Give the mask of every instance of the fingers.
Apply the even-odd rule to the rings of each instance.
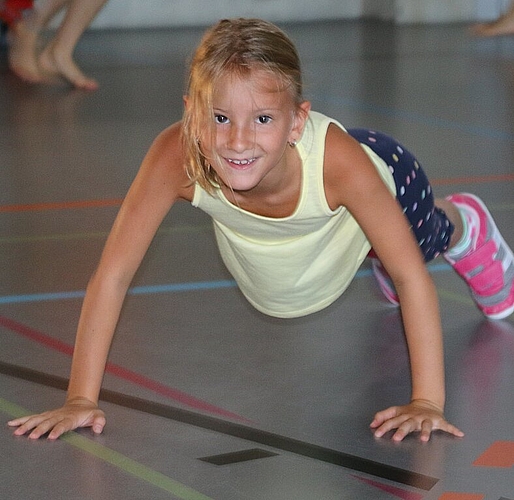
[[[102,412],[98,412],[101,413],[97,416],[96,416],[93,422],[92,429],[95,434],[100,434],[102,433],[106,423],[106,421],[105,417]]]
[[[14,435],[19,436],[26,435],[31,439],[38,439],[46,434],[49,440],[55,440],[65,433],[80,427],[92,427],[94,434],[99,434],[102,432],[106,422],[105,417],[103,412],[97,408],[93,409],[86,409],[78,407],[64,407],[57,410],[44,413],[15,419],[8,422],[9,427],[17,427],[14,431]]]
[[[8,422],[8,426],[17,427],[14,432],[14,435],[18,436],[27,435],[28,438],[33,439],[38,439],[45,434],[48,433],[48,439],[53,440],[57,439],[58,437],[72,428],[70,420],[56,415],[54,416],[50,413],[45,413],[43,414],[30,416]]]
[[[30,417],[28,416],[24,416],[26,417],[21,417],[7,422],[7,425],[11,427],[17,427],[24,424]]]
[[[376,429],[383,425],[387,421],[394,418],[398,415],[399,407],[392,407],[377,413],[374,417],[373,421],[371,422],[370,427]]]
[[[457,437],[464,437],[465,433],[458,428],[448,422],[444,421],[445,425],[439,428],[439,429],[444,431]]]
[[[40,415],[36,415],[28,416],[9,421],[8,424],[11,427],[18,427],[14,430],[14,434],[19,436],[23,435],[32,430],[38,428],[45,420],[45,413]],[[33,433],[38,435],[38,432]],[[28,437],[33,437],[32,435]]]
[[[370,426],[374,431],[374,435],[379,438],[391,431],[395,430],[391,439],[396,442],[401,441],[410,434],[419,432],[419,437],[422,442],[426,442],[430,440],[432,433],[437,430],[443,431],[458,437],[463,437],[464,433],[456,427],[446,421],[441,413],[433,411],[424,411],[408,406],[402,407],[393,407],[376,414]]]
[[[429,420],[424,420],[422,423],[421,427],[420,440],[423,442],[428,442],[430,438],[433,428],[432,422]]]
[[[416,419],[410,418],[397,427],[397,431],[392,435],[392,440],[396,442],[400,442],[408,435],[415,432],[420,432],[420,440],[423,442],[427,442],[430,438],[431,434],[434,429],[433,423],[430,419],[426,419],[419,423]]]

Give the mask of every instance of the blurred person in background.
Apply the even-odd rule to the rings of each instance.
[[[477,24],[472,27],[472,31],[475,35],[488,37],[492,36],[513,35],[514,33],[514,0],[507,11],[496,20],[491,22]]]
[[[9,67],[19,78],[31,83],[55,84],[64,81],[76,88],[86,90],[95,90],[99,87],[97,82],[83,73],[73,58],[75,48],[81,36],[108,0],[43,0],[35,3],[31,0],[5,0],[0,2],[0,19],[8,25],[8,53]],[[54,35],[39,52],[42,33],[52,19],[64,8],[65,13]]]

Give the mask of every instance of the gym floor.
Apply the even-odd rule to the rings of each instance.
[[[111,352],[101,400],[109,422],[99,438],[87,430],[70,433],[56,442],[15,438],[5,423],[0,436],[0,497],[17,499],[124,500],[138,499],[245,500],[503,500],[514,499],[514,317],[498,322],[485,321],[472,302],[465,285],[442,260],[429,264],[440,295],[447,364],[447,418],[467,433],[462,440],[438,433],[425,445],[415,435],[398,444],[374,437],[368,427],[375,411],[409,400],[409,369],[399,313],[382,299],[366,261],[346,294],[324,311],[298,320],[279,320],[262,316],[246,303],[219,259],[208,217],[185,203],[173,208],[155,239],[128,295]],[[152,139],[167,125],[181,118],[185,63],[204,29],[88,32],[79,45],[76,57],[85,71],[98,79],[102,88],[90,94],[59,86],[50,88],[23,84],[8,71],[5,51],[0,58],[0,260],[0,416],[5,422],[17,415],[53,408],[63,402],[77,320],[84,291],[122,199]],[[371,127],[393,135],[418,156],[440,197],[456,191],[472,191],[484,199],[509,245],[514,246],[514,168],[512,164],[514,104],[514,38],[473,39],[463,25],[403,26],[363,21],[282,25],[297,43],[304,65],[307,94],[315,109],[337,118],[348,127]]]

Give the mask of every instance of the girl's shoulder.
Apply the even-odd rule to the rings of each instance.
[[[178,161],[181,157],[183,161],[184,156],[182,144],[182,122],[176,122],[160,132],[154,140],[150,148],[149,153],[155,154],[155,160],[159,159],[163,160],[167,158],[171,160],[171,156]]]
[[[143,162],[143,168],[151,169],[153,178],[159,178],[161,182],[165,183],[177,190],[177,197],[189,200],[192,199],[193,191],[193,186],[187,174],[185,166],[185,157],[182,139],[182,122],[176,122],[160,132],[153,142]]]
[[[325,139],[325,148],[323,172],[326,196],[328,202],[332,209],[342,206],[346,206],[355,193],[360,191],[368,182],[373,182],[376,175],[376,171],[368,156],[360,144],[343,129],[336,124],[332,123],[328,127]]]

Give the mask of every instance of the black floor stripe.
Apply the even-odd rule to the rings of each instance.
[[[232,464],[277,456],[278,454],[265,450],[259,449],[250,449],[234,452],[199,458],[199,460],[219,466]]]
[[[103,389],[100,395],[100,399],[120,406],[169,419],[242,439],[280,450],[336,465],[355,471],[424,490],[429,491],[440,480],[429,476],[391,466],[349,454],[236,423],[178,408]],[[68,382],[66,379],[15,365],[0,362],[0,374],[5,375],[59,389],[66,390]]]

